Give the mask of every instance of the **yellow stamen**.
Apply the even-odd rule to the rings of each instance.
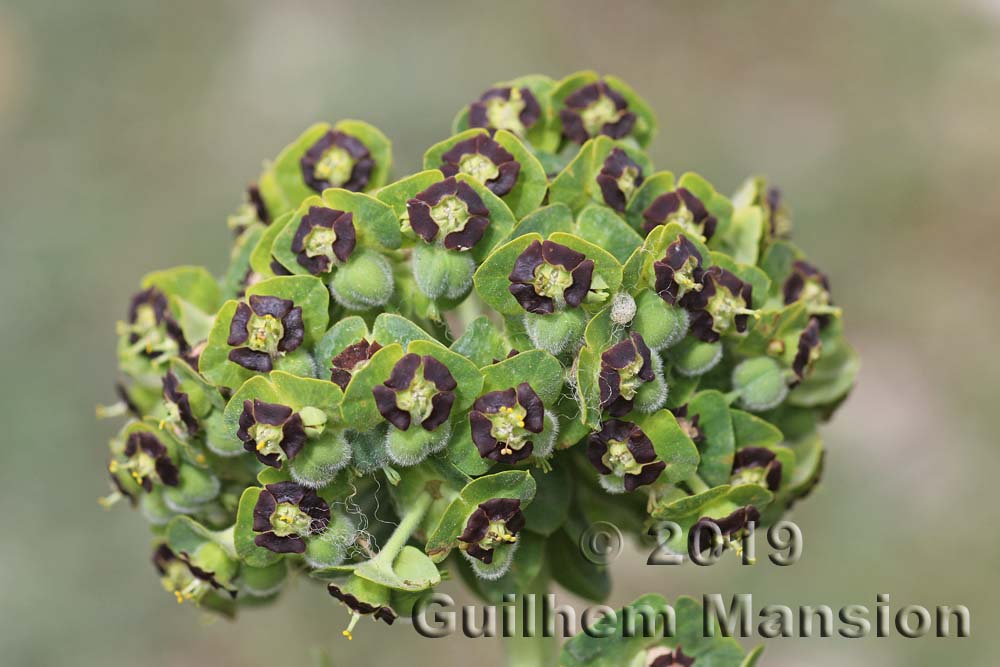
[[[180,592],[175,590],[174,593],[178,604],[182,604],[184,600],[184,598]]]

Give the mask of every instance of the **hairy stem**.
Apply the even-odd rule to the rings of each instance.
[[[374,561],[384,561],[391,565],[410,537],[419,525],[433,500],[432,496],[424,491],[407,511],[386,543],[379,551]]]

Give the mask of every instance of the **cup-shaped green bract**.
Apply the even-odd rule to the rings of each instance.
[[[393,180],[389,142],[378,129],[354,120],[315,124],[267,164],[228,222],[236,237],[228,270],[219,280],[197,266],[148,274],[125,308],[118,330],[118,402],[98,412],[129,419],[110,444],[108,505],[123,499],[142,510],[155,536],[155,564],[164,586],[177,598],[225,614],[275,598],[295,572],[323,582],[350,614],[347,636],[362,615],[391,622],[440,582],[447,567],[488,600],[557,583],[586,599],[601,601],[611,588],[607,572],[580,553],[587,525],[608,520],[639,537],[659,520],[677,524],[669,549],[738,550],[753,523],[770,524],[816,486],[825,454],[817,429],[850,393],[859,364],[832,296],[831,280],[790,240],[790,209],[776,188],[756,176],[729,199],[699,174],[657,171],[645,151],[657,127],[648,105],[623,80],[582,71],[558,81],[536,74],[484,87],[456,117],[451,133],[424,153],[422,171]],[[696,639],[689,626],[694,603],[682,598],[679,640],[593,642],[581,636],[567,643],[561,665],[754,664],[734,643]],[[664,599],[648,595],[637,602],[662,610]]]

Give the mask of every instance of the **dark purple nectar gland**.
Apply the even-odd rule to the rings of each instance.
[[[301,220],[292,241],[291,249],[296,255],[297,262],[312,274],[316,275],[329,272],[334,265],[346,263],[356,246],[356,233],[352,213],[313,205]]]
[[[523,138],[529,129],[535,126],[541,116],[541,108],[534,94],[527,87],[498,87],[487,90],[478,100],[470,105],[469,116],[469,126],[484,128],[490,131],[505,130]]]
[[[237,436],[244,444],[244,449],[255,454],[259,462],[274,468],[280,468],[284,461],[293,460],[306,444],[307,434],[300,414],[294,412],[290,407],[254,399],[244,401]]]
[[[783,203],[781,189],[771,186],[763,193],[762,202],[771,236],[776,238],[787,237],[791,231],[791,222],[786,208]]]
[[[601,430],[590,435],[587,456],[591,463],[602,477],[602,484],[609,492],[613,488],[605,481],[605,477],[614,478],[621,481],[625,490],[631,492],[641,486],[652,484],[666,468],[666,463],[657,459],[653,444],[639,426],[633,423],[616,419],[610,419],[604,423]]]
[[[354,373],[365,367],[371,358],[382,346],[377,342],[364,339],[347,347],[331,360],[331,381],[339,386],[342,390],[346,389]]]
[[[686,403],[683,405],[675,408],[671,408],[670,411],[674,416],[682,430],[696,445],[705,442],[705,437],[704,431],[700,428],[699,423],[701,415],[697,414],[689,418],[689,407]]]
[[[317,193],[329,188],[340,188],[356,192],[362,191],[368,184],[374,165],[374,160],[365,144],[351,135],[335,130],[330,130],[308,149],[300,160],[303,181]]]
[[[515,544],[518,540],[518,533],[524,528],[525,518],[520,508],[521,500],[509,498],[498,498],[481,503],[468,519],[462,535],[458,537],[460,549],[470,556],[488,565],[492,563],[495,549],[501,546]]]
[[[461,173],[470,176],[500,198],[509,193],[516,183],[520,170],[520,165],[511,153],[486,134],[481,134],[457,143],[448,151],[442,155],[442,165],[438,168],[447,178]]]
[[[819,317],[811,317],[806,327],[798,339],[796,354],[793,360],[792,369],[796,377],[794,384],[799,384],[809,373],[815,363],[821,355],[822,349],[822,341],[820,335],[821,323]]]
[[[129,350],[155,361],[164,360],[171,356],[182,356],[190,350],[182,330],[170,311],[166,295],[155,287],[150,287],[133,295],[130,301],[127,322],[120,323],[118,333],[128,336]]]
[[[330,522],[330,509],[326,502],[317,495],[315,491],[290,481],[266,485],[261,492],[253,512],[253,532],[260,533],[253,538],[256,545],[276,553],[304,553],[306,548],[305,537],[322,532]]]
[[[145,431],[135,431],[128,436],[124,450],[124,461],[112,460],[109,464],[109,470],[113,476],[126,473],[146,492],[152,492],[155,483],[167,486],[177,486],[179,482],[179,469],[169,456],[166,446],[152,433]]]
[[[666,247],[664,256],[653,264],[654,276],[654,290],[667,304],[676,305],[690,292],[700,292],[702,288],[702,257],[696,246],[685,235],[679,235],[677,239]]]
[[[711,215],[705,206],[695,195],[685,188],[681,187],[657,197],[646,209],[643,213],[644,222],[643,229],[647,236],[656,226],[678,223],[686,232],[706,243],[715,233],[717,226],[717,219]]]
[[[692,667],[695,663],[695,658],[685,655],[679,645],[672,650],[662,647],[656,647],[648,650],[646,663],[651,667]]]
[[[272,220],[256,183],[252,183],[247,187],[246,198],[235,214],[229,216],[227,223],[229,227],[238,236],[253,224],[258,223],[268,226]]]
[[[570,307],[579,307],[587,297],[593,283],[594,262],[583,254],[562,245],[547,240],[543,242],[534,241],[519,255],[507,279],[512,283],[507,289],[527,312],[535,314],[552,314],[557,308]]]
[[[708,550],[731,548],[738,555],[743,552],[742,538],[747,535],[751,523],[755,525],[760,521],[760,512],[756,507],[750,505],[736,509],[726,517],[718,518],[702,517],[691,528],[688,535],[689,549],[690,553],[702,553]]]
[[[752,286],[727,270],[717,266],[711,266],[702,273],[702,291],[688,293],[680,303],[691,312],[691,333],[699,339],[706,342],[716,342],[723,335],[732,331],[743,333],[747,330],[749,317],[757,315],[757,311],[750,308],[752,301]]]
[[[806,304],[807,312],[818,317],[820,328],[824,327],[829,321],[829,316],[841,312],[833,304],[829,281],[826,275],[813,265],[802,260],[796,260],[793,264],[791,273],[783,285],[783,297],[786,305],[800,301]]]
[[[628,104],[624,97],[602,80],[579,88],[564,99],[564,108],[560,110],[559,114],[563,127],[563,135],[570,141],[581,144],[598,135],[605,135],[615,139],[623,138],[632,130],[636,121],[636,115],[628,109]]]
[[[393,624],[398,617],[396,611],[386,604],[379,604],[383,600],[387,601],[388,597],[387,591],[383,591],[381,586],[361,579],[357,577],[353,577],[347,584],[341,585],[334,583],[328,584],[328,593],[347,607],[352,616],[349,625],[341,634],[349,640],[353,639],[353,630],[362,616],[370,616],[376,620],[380,620],[389,625]],[[372,597],[371,593],[377,591],[376,596],[381,600],[363,599],[366,592]]]
[[[419,423],[426,431],[433,431],[449,420],[455,397],[454,391],[457,384],[447,367],[437,359],[429,355],[421,356],[411,353],[404,356],[393,368],[389,378],[383,384],[373,387],[373,393],[379,413],[395,427],[403,431],[408,430],[412,423]]]
[[[487,393],[477,398],[469,415],[472,438],[482,458],[512,465],[532,455],[534,447],[532,436],[540,434],[544,427],[544,407],[541,399],[525,381],[515,388]]]
[[[272,371],[274,359],[298,348],[303,341],[304,333],[301,307],[295,307],[292,301],[271,296],[251,295],[247,302],[239,302],[230,324],[230,332],[226,343],[237,348],[229,352],[228,359],[243,367],[258,372]]]
[[[608,411],[612,416],[620,417],[628,413],[632,408],[632,402],[641,385],[655,379],[650,350],[640,334],[633,332],[630,337],[616,344],[602,353],[599,377],[600,403],[601,408]]]
[[[731,485],[754,484],[762,486],[773,492],[777,491],[780,485],[782,477],[782,465],[774,452],[769,449],[760,447],[745,447],[735,452],[731,481]]]
[[[625,151],[615,147],[606,159],[596,179],[601,191],[603,199],[608,206],[620,213],[624,213],[627,205],[635,192],[644,180],[643,172],[641,166],[629,157]]]
[[[452,176],[429,187],[407,202],[407,215],[410,227],[414,233],[427,243],[441,242],[446,249],[462,251],[470,250],[480,241],[490,223],[489,212],[479,195],[467,183],[458,181]]]
[[[185,438],[197,434],[199,430],[199,424],[193,413],[190,402],[190,398],[187,393],[180,391],[179,379],[173,370],[169,370],[162,379],[163,395],[166,417],[160,424],[161,429],[169,426],[170,430],[179,438]]]

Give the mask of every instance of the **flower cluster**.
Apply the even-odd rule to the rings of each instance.
[[[122,498],[141,508],[155,537],[154,568],[173,597],[225,614],[275,598],[292,572],[318,580],[349,614],[348,637],[361,617],[391,623],[451,570],[488,599],[531,580],[534,591],[555,583],[587,599],[604,599],[609,575],[575,550],[581,524],[610,518],[641,536],[658,520],[676,521],[684,539],[707,549],[734,549],[751,523],[772,523],[816,485],[825,453],[817,429],[848,395],[858,367],[825,275],[789,239],[790,214],[774,188],[755,177],[730,199],[697,174],[656,171],[645,150],[656,129],[647,104],[621,80],[584,71],[557,81],[535,75],[491,86],[457,115],[452,136],[427,149],[422,171],[391,180],[391,145],[380,131],[358,120],[316,124],[269,162],[229,224],[237,234],[230,267],[221,279],[189,265],[147,275],[119,324],[120,403],[100,411],[129,417],[110,445],[111,503]],[[614,664],[732,664],[733,646],[643,646]],[[586,641],[566,647],[565,664],[588,664]]]

